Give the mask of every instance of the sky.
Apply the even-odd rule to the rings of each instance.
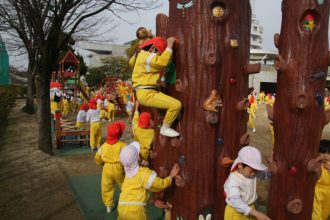
[[[260,25],[264,28],[263,43],[263,48],[270,50],[276,50],[273,42],[273,38],[274,34],[280,32],[281,18],[281,0],[255,0],[255,14],[258,21],[259,19]],[[169,1],[167,0],[162,0],[163,2],[161,7],[157,9],[145,12],[139,16],[134,15],[132,18],[128,18],[133,15],[128,15],[126,19],[133,21],[133,20],[137,21],[133,24],[128,24],[124,22],[121,22],[119,27],[116,30],[117,35],[117,39],[115,43],[121,44],[129,41],[136,38],[135,33],[137,28],[143,26],[148,29],[152,29],[154,35],[156,30],[155,18],[158,13],[163,13],[168,15]],[[126,34],[120,34],[124,32]]]

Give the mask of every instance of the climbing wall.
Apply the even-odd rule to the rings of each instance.
[[[174,54],[173,60],[176,66],[176,84],[168,86],[168,93],[182,102],[183,108],[181,116],[173,127],[182,134],[179,138],[171,138],[160,136],[157,130],[155,149],[156,155],[153,164],[156,171],[162,176],[166,176],[175,162],[180,161],[182,170],[174,188],[162,195],[157,196],[173,203],[172,218],[190,219],[197,219],[200,214],[212,213],[214,219],[222,219],[225,203],[223,195],[223,184],[229,172],[229,160],[235,158],[240,148],[248,143],[249,138],[246,132],[246,124],[248,117],[246,111],[248,88],[248,75],[260,71],[260,64],[254,65],[248,64],[249,58],[251,12],[249,0],[224,0],[220,1],[202,0],[185,1],[181,0],[174,0],[170,3],[169,17],[162,14],[157,16],[157,35],[164,37],[175,36],[178,40]],[[155,119],[161,121],[161,113]]]
[[[282,0],[282,23],[280,35],[275,35],[275,45],[280,50],[275,62],[275,67],[278,71],[277,78],[277,93],[273,116],[274,122],[275,142],[273,159],[276,163],[275,169],[276,173],[271,179],[270,197],[268,209],[271,219],[289,219],[310,220],[312,211],[313,203],[314,186],[317,178],[312,166],[311,160],[317,156],[320,137],[325,124],[329,122],[329,112],[325,113],[323,104],[325,83],[325,79],[329,63],[328,40],[329,0],[304,0],[298,1]]]

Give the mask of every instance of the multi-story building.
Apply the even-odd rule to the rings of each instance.
[[[262,40],[263,32],[263,27],[261,27],[259,22],[256,18],[255,11],[255,0],[250,0],[251,10],[252,10],[251,27],[251,31],[250,48],[253,49],[260,49],[262,48],[263,38]]]

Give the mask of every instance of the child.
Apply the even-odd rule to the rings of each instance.
[[[107,208],[107,212],[110,213],[114,207],[114,203],[113,199],[115,187],[115,182],[119,185],[120,189],[125,175],[123,166],[120,162],[119,156],[121,151],[127,144],[119,140],[121,136],[125,129],[125,124],[122,122],[117,122],[109,125],[107,129],[108,134],[106,143],[105,143],[100,147],[95,155],[95,162],[99,165],[103,165],[101,185],[102,197],[104,203]]]
[[[330,216],[330,140],[321,140],[320,143],[319,152],[320,156],[319,157],[322,164],[318,172],[319,178],[315,186],[315,190],[313,207],[312,220],[327,220]]]
[[[149,192],[158,192],[163,190],[171,186],[173,178],[179,173],[180,169],[179,164],[174,164],[171,171],[169,176],[163,179],[158,177],[155,172],[146,167],[140,167],[138,163],[139,158],[140,144],[137,142],[132,142],[132,143],[123,148],[120,154],[120,160],[124,167],[126,175],[122,186],[122,190],[119,198],[118,209],[118,220],[148,220],[147,213],[145,206],[147,205]]]
[[[126,111],[128,115],[128,122],[130,123],[132,122],[133,108],[134,108],[133,104],[134,102],[132,97],[127,103],[126,106]]]
[[[85,104],[82,104],[78,113],[77,117],[76,128],[78,129],[82,129],[84,128],[86,124],[86,120],[87,112],[89,108],[89,105],[87,103],[83,103]]]
[[[229,176],[224,185],[224,189],[226,196],[226,201],[227,205],[225,209],[224,220],[229,220],[234,219],[239,220],[243,220],[254,219],[250,217],[252,216],[256,217],[259,220],[271,220],[266,215],[256,210],[255,209],[253,203],[257,200],[256,187],[256,182],[257,178],[256,175],[258,175],[258,178],[266,178],[270,176],[266,166],[262,163],[262,159],[259,150],[255,148],[250,146],[245,146],[238,152],[238,156],[234,162],[231,168],[231,172]]]
[[[133,119],[132,124],[132,129],[134,137],[134,140],[140,143],[141,148],[140,149],[140,154],[142,161],[142,165],[148,165],[149,157],[149,153],[151,149],[152,145],[154,141],[154,129],[151,128],[152,121],[151,120],[151,114],[147,112],[143,112],[139,115],[138,109],[139,105],[139,101],[135,101],[135,110]]]
[[[107,108],[107,113],[108,113],[107,117],[110,122],[112,121],[113,123],[115,120],[115,105],[112,99],[110,98],[112,97],[108,97]]]
[[[175,137],[181,135],[170,127],[179,114],[181,110],[182,105],[180,101],[161,92],[159,92],[159,87],[158,83],[160,79],[160,74],[168,64],[172,56],[172,49],[176,40],[173,36],[166,40],[159,37],[155,37],[138,46],[141,50],[130,59],[130,66],[133,67],[132,79],[133,83],[133,87],[136,91],[136,95],[137,99],[142,105],[153,108],[157,108],[166,110],[166,114],[163,121],[163,124],[160,130],[160,134],[169,137]]]
[[[89,109],[87,112],[86,118],[86,122],[90,122],[90,144],[92,151],[95,151],[100,147],[102,134],[101,133],[100,113],[100,111],[101,110],[97,109],[97,102],[95,98],[91,99],[89,105]]]

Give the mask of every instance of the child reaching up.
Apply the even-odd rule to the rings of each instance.
[[[226,202],[227,204],[225,209],[224,220],[230,220],[234,219],[239,220],[245,220],[254,219],[250,217],[253,216],[259,220],[271,220],[266,215],[254,209],[254,203],[257,199],[256,187],[256,183],[257,177],[263,179],[270,177],[267,167],[262,163],[262,159],[259,150],[255,148],[250,146],[245,146],[238,152],[238,156],[233,163],[230,174],[224,185],[224,191],[226,195]]]
[[[160,130],[160,134],[169,137],[175,137],[181,135],[171,127],[172,124],[178,116],[181,110],[182,105],[180,101],[159,91],[159,84],[161,72],[164,70],[169,63],[173,53],[172,49],[176,40],[173,36],[166,40],[159,37],[155,37],[138,46],[141,50],[130,59],[129,63],[131,67],[133,67],[132,79],[133,83],[133,87],[136,91],[136,96],[140,104],[148,107],[162,109],[166,110],[166,114],[163,121],[163,124]]]
[[[122,122],[117,122],[109,125],[107,129],[107,141],[100,147],[95,155],[95,162],[99,165],[103,165],[101,185],[102,197],[104,204],[107,208],[107,212],[110,213],[114,207],[114,203],[113,199],[115,188],[115,182],[121,188],[123,180],[125,175],[123,166],[120,162],[119,156],[121,151],[127,144],[119,140],[121,136],[125,129],[125,124]]]
[[[148,112],[142,112],[140,115],[138,111],[139,103],[137,100],[135,103],[135,110],[133,119],[132,124],[132,129],[134,137],[134,140],[140,143],[140,154],[142,161],[142,165],[144,165],[148,166],[149,162],[149,154],[152,147],[152,145],[154,141],[154,129],[150,127],[152,127],[153,120],[152,122],[151,118],[151,114]]]
[[[119,198],[118,209],[118,220],[148,220],[147,214],[146,207],[148,200],[149,192],[159,192],[171,186],[173,178],[179,173],[180,169],[179,164],[174,164],[171,171],[169,176],[163,179],[158,177],[155,172],[146,167],[140,167],[138,163],[139,159],[140,144],[137,142],[132,142],[132,143],[123,148],[120,154],[120,160],[124,167],[126,175],[122,186],[122,190]]]

